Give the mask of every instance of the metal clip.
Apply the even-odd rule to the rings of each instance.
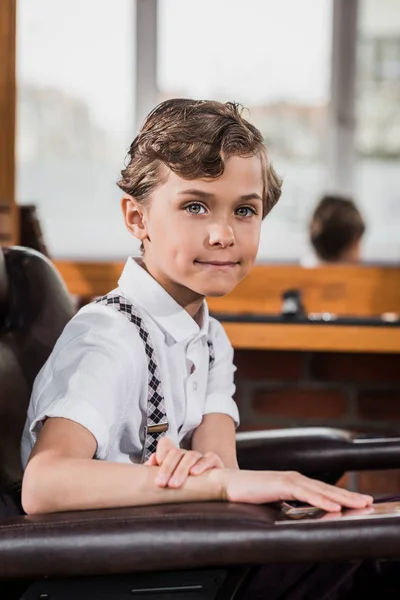
[[[168,431],[169,427],[169,424],[167,423],[163,423],[159,424],[150,426],[147,427],[147,432],[151,434],[156,433],[162,433]]]

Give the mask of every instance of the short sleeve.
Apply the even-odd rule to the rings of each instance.
[[[214,352],[214,362],[209,370],[205,404],[203,414],[216,413],[230,414],[237,428],[240,422],[238,409],[233,397],[235,392],[234,377],[234,373],[236,369],[233,363],[233,349],[229,340],[222,326],[217,320],[210,318],[210,334],[209,338],[213,346]]]
[[[28,416],[31,439],[33,445],[46,417],[61,417],[73,420],[88,429],[96,439],[97,445],[96,458],[106,459],[113,430],[119,426],[125,414],[127,405],[135,380],[135,363],[141,362],[132,359],[132,346],[126,338],[125,317],[106,307],[96,307],[96,313],[80,314],[68,324],[47,362],[35,381]],[[144,350],[137,334],[139,357]]]

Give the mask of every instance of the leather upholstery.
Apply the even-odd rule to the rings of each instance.
[[[20,442],[33,382],[38,372],[46,360],[65,325],[74,313],[72,302],[64,284],[50,261],[37,252],[24,248],[0,249],[0,307],[2,290],[7,289],[6,305],[1,314],[0,331],[0,488],[11,490],[20,484],[22,473],[20,458]]]
[[[7,309],[8,293],[8,277],[7,277],[5,261],[3,254],[0,249],[0,324],[2,323]]]
[[[226,565],[255,564],[283,561],[327,561],[334,560],[400,557],[400,519],[387,517],[367,520],[295,522],[280,525],[276,521],[279,513],[267,506],[219,503],[215,502],[94,511],[14,518],[0,524],[0,576],[22,578],[52,576],[99,575],[195,568]]]

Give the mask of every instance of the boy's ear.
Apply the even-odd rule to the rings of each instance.
[[[131,234],[142,241],[148,237],[147,227],[144,216],[143,207],[132,196],[125,194],[121,200],[121,206],[126,226]]]

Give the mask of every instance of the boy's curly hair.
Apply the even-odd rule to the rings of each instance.
[[[190,180],[199,177],[216,178],[222,175],[226,159],[235,156],[249,156],[260,155],[264,185],[263,196],[263,216],[264,218],[277,202],[281,194],[282,181],[271,165],[261,134],[258,129],[242,117],[243,108],[239,105],[231,102],[204,101],[185,99],[171,99],[161,103],[148,115],[139,133],[130,146],[128,164],[121,172],[121,179],[117,182],[121,190],[135,198],[138,202],[145,203],[152,191],[163,182],[163,174],[160,167],[164,165],[183,178]]]

